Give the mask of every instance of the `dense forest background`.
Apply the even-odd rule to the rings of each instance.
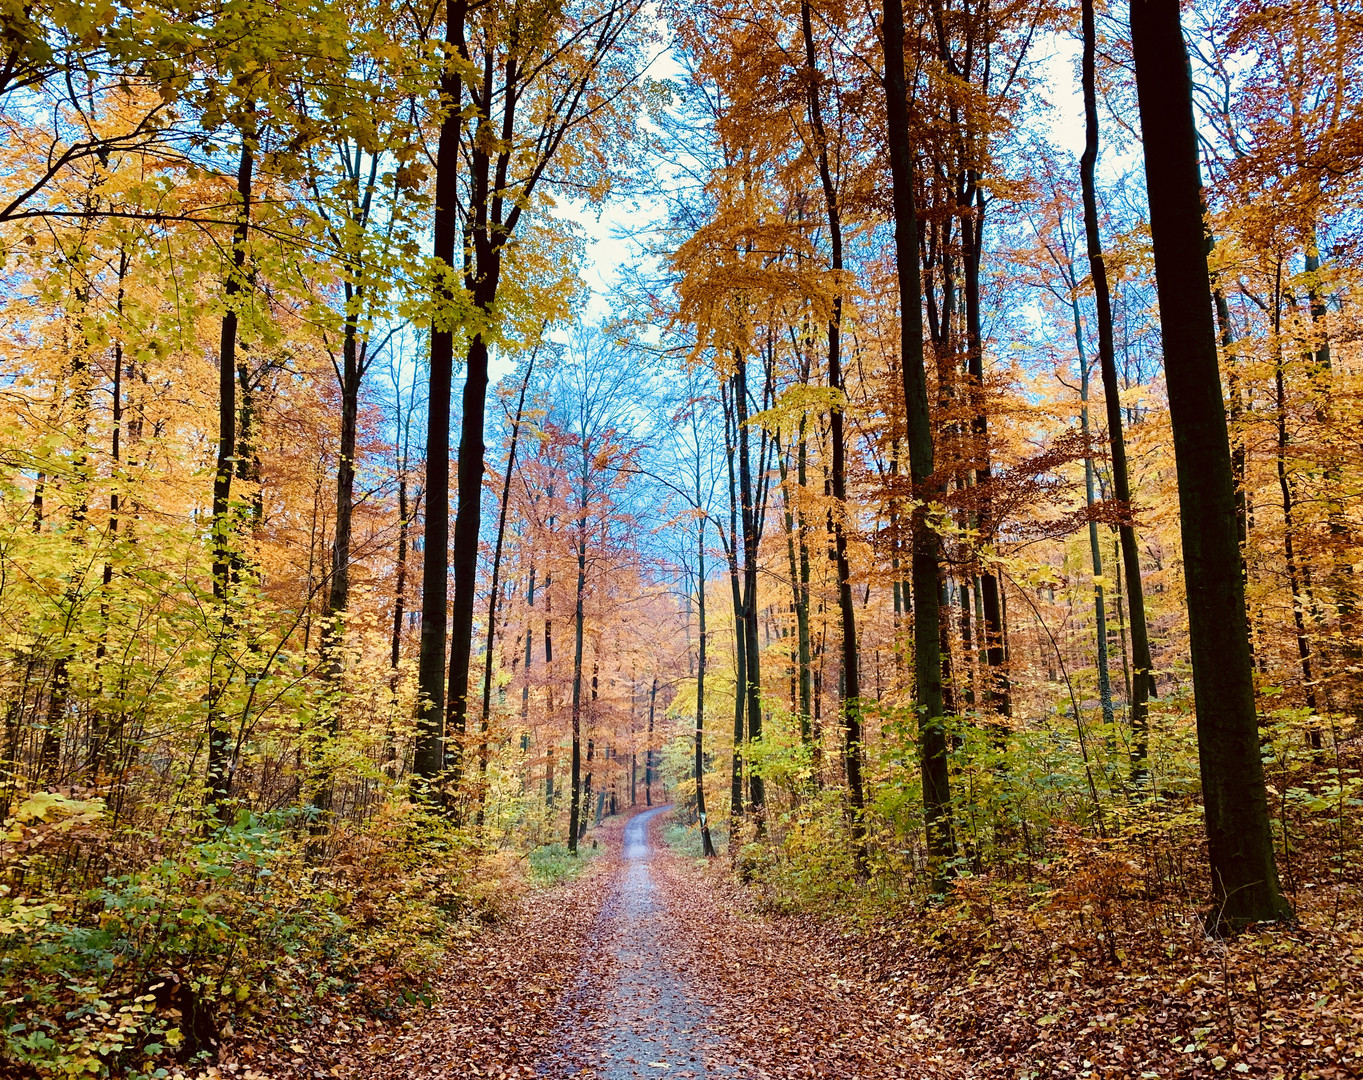
[[[1092,0],[887,0],[882,11],[825,0],[555,0],[119,2],[5,0],[0,28],[0,1067],[21,1075],[164,1075],[171,1061],[209,1060],[232,1034],[285,1035],[322,1011],[383,1014],[421,1002],[445,948],[533,884],[576,874],[604,820],[641,804],[677,803],[681,848],[724,858],[766,905],[914,935],[943,964],[1012,952],[1032,963],[1137,969],[1186,998],[1213,952],[1242,994],[1280,993],[1308,1009],[1336,1065],[1356,1034],[1330,1002],[1357,999],[1359,719],[1363,714],[1363,372],[1352,289],[1361,273],[1363,10],[1356,5],[1142,0],[1136,14]],[[620,262],[593,294],[583,274],[618,213]]]

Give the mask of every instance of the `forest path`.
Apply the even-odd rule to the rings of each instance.
[[[757,892],[733,882],[726,865],[684,858],[660,842],[668,806],[608,822],[592,834],[603,850],[579,878],[554,888],[530,890],[500,924],[474,936],[450,955],[433,1008],[405,1024],[349,1046],[345,1064],[334,1075],[372,1080],[419,1080],[467,1076],[551,1080],[694,1080],[830,1078],[845,1080],[955,1080],[971,1070],[946,1067],[942,1055],[925,1054],[917,1039],[935,1040],[898,983],[877,978],[864,948],[814,919],[767,915],[759,909]]]
[[[641,1076],[689,1078],[730,1077],[739,1073],[720,1059],[722,1043],[708,1024],[712,1012],[689,987],[676,961],[669,923],[675,916],[651,869],[656,855],[650,828],[669,807],[661,805],[630,819],[624,831],[622,858],[585,955],[583,969],[559,1006],[560,1043],[537,1063],[537,1072],[544,1077],[588,1076],[602,1080],[630,1080]]]

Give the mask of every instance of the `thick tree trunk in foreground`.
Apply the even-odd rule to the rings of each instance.
[[[933,444],[924,361],[917,217],[914,202],[913,151],[909,141],[908,99],[904,65],[904,28],[902,0],[884,0],[882,33],[885,62],[886,119],[892,178],[895,236],[901,311],[901,350],[911,478],[916,496],[926,502],[938,493],[939,483],[934,476]],[[942,659],[939,637],[939,540],[929,525],[922,505],[915,508],[912,523],[912,568],[915,652],[916,704],[919,711],[921,767],[926,830],[933,877],[940,883],[945,863],[955,855],[943,699]]]
[[[1187,53],[1182,33],[1178,0],[1133,0],[1130,11],[1160,314],[1177,470],[1200,764],[1214,903],[1208,924],[1233,929],[1255,921],[1291,919],[1293,913],[1279,886],[1260,752],[1251,656],[1239,559],[1230,448],[1218,364],[1205,245],[1205,228]]]

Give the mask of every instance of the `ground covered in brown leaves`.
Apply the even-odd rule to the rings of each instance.
[[[525,895],[506,921],[471,938],[451,955],[430,1008],[410,1010],[400,1023],[319,1023],[290,1047],[284,1060],[245,1046],[228,1052],[211,1074],[255,1078],[350,1077],[377,1080],[423,1080],[428,1077],[534,1077],[621,1080],[628,1078],[813,1077],[917,1078],[941,1074],[913,1050],[912,1033],[896,1014],[892,987],[867,980],[864,958],[817,923],[769,919],[757,913],[752,896],[717,868],[706,873],[658,843],[658,817],[652,817],[648,853],[628,852],[620,822],[602,832],[605,851],[578,880]]]
[[[738,884],[724,859],[705,864],[672,852],[658,840],[665,816],[654,812],[609,825],[597,835],[605,850],[579,878],[561,886],[524,892],[504,921],[470,937],[452,951],[429,1008],[416,1006],[394,1021],[320,1021],[284,1055],[238,1045],[209,1074],[255,1078],[347,1077],[398,1080],[469,1076],[594,1080],[843,1077],[871,1080],[1031,1080],[1044,1077],[1149,1078],[1224,1076],[1319,1078],[1363,1076],[1363,929],[1335,899],[1307,890],[1298,899],[1301,927],[1248,933],[1229,942],[1206,938],[1195,913],[1116,904],[1086,887],[1027,906],[982,881],[960,883],[950,904],[852,928],[824,919],[767,912],[761,890]]]

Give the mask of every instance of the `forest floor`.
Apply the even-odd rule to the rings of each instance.
[[[661,844],[666,807],[611,822],[593,834],[603,849],[580,876],[562,885],[525,891],[505,918],[454,949],[437,984],[432,1008],[408,1010],[400,1020],[322,1020],[290,1046],[291,1057],[269,1052],[228,1053],[208,1075],[253,1080],[331,1077],[380,1080],[473,1077],[601,1080],[844,1077],[853,1080],[1039,1080],[1044,1077],[1145,1078],[1228,1076],[1325,1078],[1363,1076],[1359,1033],[1363,1028],[1362,934],[1353,925],[1273,930],[1225,944],[1206,939],[1193,918],[1183,930],[1116,963],[1089,961],[1058,925],[1011,924],[1008,912],[990,913],[1000,945],[939,947],[939,939],[896,924],[852,930],[825,919],[768,913],[758,890],[738,885],[724,864],[701,865]],[[1127,945],[1134,951],[1144,930],[1137,927]],[[985,919],[965,905],[972,924]]]
[[[209,1075],[256,1080],[311,1077],[399,1080],[470,1077],[603,1080],[780,1077],[916,1078],[946,1074],[921,1059],[887,989],[869,984],[854,956],[800,921],[764,918],[717,874],[704,873],[660,842],[665,806],[607,825],[594,834],[605,849],[580,876],[558,887],[530,891],[503,922],[469,939],[445,966],[433,1006],[398,1023],[319,1023],[290,1047],[294,1057],[282,1059],[263,1053],[227,1053]]]

